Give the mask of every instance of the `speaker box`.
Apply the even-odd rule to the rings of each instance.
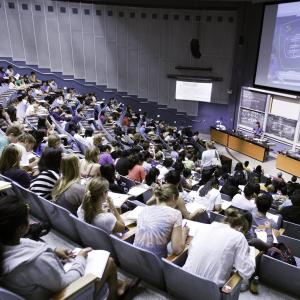
[[[190,43],[191,52],[193,57],[197,59],[200,59],[202,55],[201,56],[200,49],[199,39],[192,39]]]

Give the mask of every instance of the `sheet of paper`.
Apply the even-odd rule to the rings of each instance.
[[[137,207],[133,209],[133,210],[128,213],[127,218],[127,219],[131,220],[135,220],[136,221],[139,215],[142,211],[145,208],[141,206],[137,206]]]
[[[87,261],[85,271],[85,275],[90,274],[91,274],[99,278],[102,278],[103,273],[107,264],[108,259],[110,255],[111,254],[107,251],[103,250],[92,250],[92,251],[88,253]],[[72,265],[72,261],[69,262],[68,262],[64,265],[64,269],[66,272],[70,269]],[[81,249],[76,247],[73,251],[73,253],[77,254]]]
[[[127,201],[130,196],[125,194],[114,193],[110,191],[108,192],[108,196],[112,199],[113,203],[116,208],[120,208],[125,201]]]
[[[229,208],[232,204],[230,201],[222,200],[221,206],[223,211],[224,210],[225,210]]]
[[[148,187],[143,186],[145,185],[136,185],[138,186],[134,186],[128,191],[128,195],[136,196],[136,197],[142,194],[150,188]]]
[[[255,229],[255,232],[257,236],[257,238],[261,240],[266,243],[267,241],[267,234],[265,230],[257,229]]]
[[[206,230],[207,226],[210,226],[210,224],[207,224],[198,222],[185,219],[182,221],[182,225],[183,227],[186,226],[189,228],[189,236],[194,237],[197,231],[200,230]]]
[[[271,219],[277,224],[278,223],[279,215],[272,214],[268,212],[267,211],[266,216],[267,218]]]
[[[195,202],[191,202],[189,203],[188,203],[185,205],[187,210],[188,210],[189,213],[194,213],[196,210],[201,209],[206,209],[206,207],[202,204]]]
[[[9,182],[4,181],[0,181],[0,190],[3,190],[11,188],[11,183]]]

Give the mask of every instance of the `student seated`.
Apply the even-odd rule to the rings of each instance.
[[[259,194],[256,200],[256,203],[257,211],[253,213],[252,214],[253,219],[252,224],[255,226],[266,226],[264,227],[269,228],[278,229],[279,228],[278,224],[273,221],[274,220],[267,218],[266,214],[271,207],[271,206],[273,199],[271,195],[267,193],[262,193],[260,194]]]
[[[220,211],[221,209],[221,205],[222,201],[221,196],[219,189],[219,184],[218,179],[214,178],[210,180],[205,184],[206,185],[200,187],[199,190],[199,195],[202,197],[203,203],[207,209],[208,210],[215,210]]]
[[[3,151],[1,155],[0,162],[0,173],[5,176],[16,182],[22,186],[29,189],[31,177],[30,176],[27,172],[20,168],[21,154],[21,153],[18,147],[14,144],[9,144],[11,145],[6,146]]]
[[[61,178],[57,182],[54,187],[52,193],[52,200],[57,204],[65,208],[75,215],[79,206],[81,205],[82,201],[85,191],[85,187],[80,184],[80,179],[79,160],[77,156],[73,155],[66,155],[62,158],[61,167]]]
[[[220,193],[230,196],[232,198],[239,193],[238,183],[235,178],[236,177],[230,176],[229,176],[225,183],[222,187],[220,191]]]
[[[30,186],[30,190],[42,197],[48,200],[52,200],[51,193],[59,177],[60,168],[62,156],[62,151],[59,149],[51,148],[47,148],[42,154],[38,166],[40,174],[31,182]]]
[[[100,169],[101,175],[104,178],[109,182],[109,190],[112,192],[117,193],[126,194],[128,190],[126,187],[126,184],[121,181],[121,180],[116,178],[115,166],[110,164],[104,164],[106,165],[101,165]]]
[[[22,238],[27,232],[29,225],[29,210],[26,204],[14,196],[4,196],[0,202],[0,240],[1,246],[0,250],[1,254],[0,267],[1,286],[29,300],[43,300],[50,299],[53,294],[59,292],[73,282],[83,276],[86,264],[86,259],[91,248],[82,249],[75,258],[69,271],[66,272],[63,267],[62,261],[73,257],[70,250],[51,247],[44,243]],[[100,283],[108,282],[110,293],[108,299],[116,299],[120,294],[124,293],[125,286],[123,282],[118,289],[117,272],[116,267],[112,258],[105,262],[106,266]]]
[[[82,178],[89,178],[93,177],[100,176],[100,165],[98,164],[100,152],[98,148],[93,146],[94,147],[87,148],[85,152],[85,157],[84,159],[80,161],[80,174]]]
[[[20,126],[13,125],[11,126],[10,126],[6,129],[5,136],[1,134],[0,137],[0,153],[3,151],[4,147],[11,143],[17,143],[18,135],[19,137],[22,133]]]
[[[177,201],[179,195],[177,187],[175,185],[165,184],[159,188],[159,186],[154,189],[154,193],[156,201],[156,205],[148,206],[142,210],[137,219],[137,228],[134,241],[134,245],[152,252],[160,257],[165,257],[168,255],[167,246],[170,241],[171,243],[173,253],[177,255],[183,251],[188,232],[188,227],[182,227],[182,216],[180,211],[175,209]]]
[[[82,204],[79,208],[77,212],[78,218],[88,223],[100,228],[105,231],[109,233],[116,232],[123,232],[125,228],[125,224],[120,216],[111,199],[107,195],[109,188],[109,184],[107,180],[103,178],[97,177],[91,180],[87,186],[86,192],[84,196]]]
[[[247,182],[247,175],[246,171],[245,171],[242,163],[240,162],[238,162],[235,167],[234,174],[235,175],[233,175],[239,186],[240,185],[245,185]]]
[[[300,190],[296,190],[291,197],[291,202],[292,204],[293,205],[284,207],[280,212],[284,221],[293,222],[291,223],[299,224],[300,226]]]
[[[240,209],[245,210],[252,212],[254,212],[256,209],[256,205],[250,201],[254,196],[254,185],[249,183],[244,187],[244,190],[242,194],[237,194],[233,197],[232,202],[232,206],[233,206]]]
[[[192,241],[188,251],[188,256],[183,268],[186,271],[205,278],[214,282],[220,287],[228,280],[234,267],[242,278],[247,279],[252,275],[255,269],[255,264],[250,255],[250,250],[246,239],[243,233],[248,231],[247,225],[248,224],[244,216],[240,214],[234,209],[228,209],[226,212],[226,217],[223,223],[214,222],[205,229],[207,230],[198,230]]]

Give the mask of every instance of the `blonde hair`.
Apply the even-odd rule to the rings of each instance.
[[[8,144],[10,145],[6,146],[2,152],[0,160],[0,172],[2,173],[14,167],[19,168],[19,166],[22,154],[18,147],[14,144]]]
[[[98,157],[100,153],[99,149],[97,147],[93,147],[91,148],[87,148],[87,150],[85,152],[85,160],[90,163],[97,163],[98,161]]]
[[[104,193],[108,191],[109,187],[109,182],[105,179],[101,177],[96,177],[91,180],[87,186],[85,194],[83,199],[82,206],[82,207],[84,211],[84,221],[91,224],[93,221],[96,215],[103,212],[102,210],[101,203],[101,197]]]
[[[59,144],[61,143],[61,139],[58,135],[54,134],[48,136],[47,145],[48,148],[57,148],[58,146],[58,142]]]
[[[161,186],[157,186],[154,190],[154,195],[156,199],[156,201],[160,203],[162,202],[164,203],[172,201],[177,200],[179,193],[177,186],[173,184],[165,184]]]
[[[54,201],[56,201],[58,197],[72,185],[80,180],[80,176],[79,159],[78,157],[72,154],[71,155],[67,155],[62,158],[60,170],[61,170],[61,177],[57,182],[54,187],[52,193],[52,197]]]
[[[94,134],[93,141],[94,146],[98,146],[102,143],[103,139],[103,135],[101,134],[96,134],[95,136]]]
[[[214,144],[216,144],[212,141],[207,141],[206,144],[206,148],[209,149],[214,149]]]

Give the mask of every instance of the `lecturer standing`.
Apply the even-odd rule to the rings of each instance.
[[[263,131],[261,127],[260,122],[257,121],[254,128],[253,129],[253,133],[255,138],[261,138],[261,137],[263,133]]]

